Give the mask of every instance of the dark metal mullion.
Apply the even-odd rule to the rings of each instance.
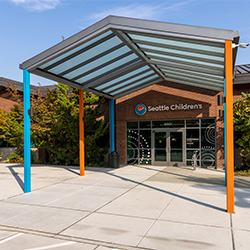
[[[188,85],[188,83],[193,84],[191,83],[198,84],[202,84],[202,80],[201,82],[195,82],[197,81],[193,82],[194,81],[187,79],[189,78],[185,79],[181,79],[177,77],[173,76],[168,77],[167,75],[166,78],[168,81],[171,81],[171,79],[176,80],[182,81],[187,83]],[[206,82],[205,86],[218,87],[223,86],[223,82],[222,84],[217,83],[219,84],[208,83]],[[199,87],[203,88],[202,86]]]
[[[132,54],[134,54],[130,51],[113,59],[98,66],[92,69],[77,76],[71,79],[73,81],[77,80],[96,71],[101,69],[107,66],[124,58]]]
[[[116,46],[111,48],[112,49],[107,50],[102,53],[87,60],[69,69],[64,71],[59,74],[58,75],[58,76],[62,76],[67,74],[73,71],[90,63],[108,54],[125,46],[125,45],[121,43],[122,44],[120,44]]]
[[[150,57],[153,61],[154,59],[164,61],[175,63],[182,64],[184,69],[186,65],[194,66],[194,67],[206,69],[218,70],[222,69],[223,71],[223,68],[219,68],[207,65],[203,65],[190,62],[181,61],[173,59],[169,59],[158,56],[150,56]]]
[[[182,76],[178,74],[175,75],[171,74],[170,75],[166,73],[166,78],[180,79],[181,80],[193,82],[192,81],[199,83],[213,84],[217,85],[223,83],[223,81],[219,82],[215,82],[211,80],[207,79],[198,79],[191,76],[189,77],[184,78],[186,79],[182,79],[186,76]]]
[[[78,83],[73,82],[67,79],[62,77],[58,77],[58,76],[52,73],[43,71],[43,70],[38,68],[38,69],[33,70],[32,73],[33,74],[39,75],[39,76],[47,78],[55,81],[58,82],[65,84],[78,89],[82,89],[82,85]]]
[[[146,54],[139,48],[137,44],[135,44],[129,36],[121,31],[113,29],[112,28],[112,32],[123,42],[140,58],[144,61],[147,61],[148,58]],[[156,65],[148,64],[149,67],[157,74],[163,79],[165,79],[165,77],[163,73],[161,71]]]
[[[84,88],[84,91],[89,92],[90,92],[99,96],[102,96],[109,99],[114,99],[113,96],[111,96],[103,92],[99,91],[95,89],[89,88]]]
[[[192,74],[188,75],[186,72],[185,75],[184,75],[179,72],[169,71],[169,72],[164,70],[163,71],[166,75],[167,78],[170,75],[177,75],[181,77],[185,77],[194,79],[195,80],[207,81],[211,81],[215,83],[220,83],[224,81],[222,80],[217,80],[208,78],[210,77],[205,77],[193,75]]]
[[[162,82],[162,79],[161,78],[157,78],[159,79],[152,82],[153,81],[149,81],[146,85],[145,83],[130,89],[120,93],[116,95],[114,95],[114,99],[115,97],[116,99],[128,94],[129,94],[138,90],[145,88],[154,84]]]
[[[193,60],[197,61],[206,62],[222,65],[224,65],[224,60],[220,62],[216,60],[211,59],[207,59],[194,56],[183,55],[181,54],[177,54],[170,52],[159,51],[152,49],[142,48],[142,50],[144,50],[146,52],[158,54],[162,54],[164,55],[176,57],[181,58]],[[150,58],[150,55],[149,56]]]
[[[190,70],[196,72],[207,73],[215,75],[220,76],[224,75],[224,70],[211,70],[206,68],[196,67],[185,64],[186,65],[175,63],[174,63],[167,61],[158,61],[150,59],[149,61],[148,59],[148,63],[150,63],[158,65],[158,67],[164,66],[171,67],[175,68],[182,69]]]
[[[63,63],[68,60],[69,60],[74,57],[80,54],[85,52],[90,49],[108,40],[114,37],[114,34],[110,34],[105,37],[82,49],[66,57],[51,65],[43,69],[45,71],[47,71]]]
[[[202,73],[200,72],[190,70],[187,72],[180,69],[174,68],[175,69],[165,66],[161,65],[161,68],[163,72],[170,71],[168,72],[176,73],[191,74],[197,76],[203,77],[207,77],[215,80],[220,80],[216,76],[212,74],[206,73],[208,75],[202,75]],[[223,81],[223,79],[225,78],[221,77]]]
[[[111,95],[116,95],[113,93],[116,93],[118,91],[121,93],[130,89],[136,88],[138,86],[143,86],[149,84],[147,83],[152,83],[153,81],[161,79],[157,74],[155,77],[155,78],[152,79],[147,81],[140,84],[132,87],[126,90],[122,90],[128,87],[129,86],[131,85],[129,84],[125,86],[120,87],[120,88],[109,93]],[[135,83],[133,84],[135,85]]]
[[[222,87],[218,85],[216,86],[211,86],[207,84],[206,85],[204,84],[202,85],[198,83],[190,82],[178,79],[179,80],[175,79],[167,78],[166,77],[167,81],[175,83],[182,84],[189,86],[196,87],[204,89],[205,87],[205,89],[209,89],[216,92],[221,91],[223,91],[223,85]]]
[[[104,91],[109,88],[115,86],[113,85],[117,85],[132,79],[135,77],[139,76],[140,75],[148,72],[152,70],[151,69],[147,69],[143,71],[131,76],[124,79],[118,82],[116,82],[108,86],[103,88],[99,88],[99,90]]]
[[[90,87],[94,87],[99,85],[100,84],[114,79],[118,77],[116,76],[122,76],[120,75],[125,74],[130,71],[141,67],[145,66],[145,63],[141,62],[142,61],[138,58],[124,64],[105,73],[92,79],[85,82],[83,82],[83,83],[86,88]]]
[[[146,39],[147,39],[147,37],[157,38],[165,40],[177,41],[182,42],[193,44],[204,45],[213,47],[224,48],[224,43],[220,42],[212,41],[208,41],[195,39],[189,38],[183,38],[174,36],[162,35],[152,34],[148,33],[131,31],[127,31],[128,34],[132,34],[142,36]],[[225,39],[220,39],[223,40]]]
[[[110,94],[111,93],[117,91],[120,89],[121,89],[129,85],[131,85],[142,80],[147,79],[147,78],[152,76],[156,74],[154,73],[152,73],[148,75],[141,78],[128,83],[120,87],[119,87],[116,89],[111,90]],[[108,88],[107,90],[107,94],[109,92]],[[119,85],[117,84],[116,84],[117,86]]]
[[[140,44],[145,45],[158,47],[163,48],[176,50],[181,51],[193,53],[208,55],[217,56],[223,58],[224,58],[224,54],[222,53],[210,51],[201,50],[197,49],[187,48],[178,46],[162,44],[158,43],[150,42],[149,41],[133,39],[134,42]]]

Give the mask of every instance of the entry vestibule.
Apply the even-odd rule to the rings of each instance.
[[[202,167],[217,168],[216,159],[216,122],[215,118],[202,118],[198,119],[188,119],[141,121],[127,121],[127,163],[130,164],[159,165],[168,166],[189,166],[193,165],[193,156],[196,152],[198,166]]]
[[[153,131],[153,146],[152,163],[153,165],[178,166],[183,166],[184,164],[184,142],[183,129],[169,129],[167,130]]]

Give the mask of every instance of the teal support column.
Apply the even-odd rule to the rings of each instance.
[[[30,107],[30,73],[29,73],[27,69],[23,70],[23,103],[24,123],[24,192],[26,193],[31,191],[31,153],[30,149],[31,145],[30,124],[30,117],[29,113]]]
[[[110,101],[110,122],[111,130],[110,128],[111,136],[111,152],[114,152],[115,150],[115,102],[112,98]]]
[[[227,150],[226,135],[226,104],[224,101],[224,154],[225,158],[224,156],[225,160],[225,186],[227,186],[227,152],[226,148]],[[224,99],[226,98],[226,94],[225,87],[226,89],[225,82],[225,77],[224,79]]]

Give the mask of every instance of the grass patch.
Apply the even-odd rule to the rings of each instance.
[[[235,171],[234,175],[237,176],[250,176],[250,170],[237,170],[239,171]]]

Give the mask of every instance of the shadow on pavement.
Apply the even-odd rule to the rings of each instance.
[[[20,178],[18,173],[14,170],[15,169],[13,168],[17,166],[8,166],[7,167],[10,171],[13,176],[16,180],[19,185],[22,189],[24,192],[24,183],[22,179]],[[20,165],[16,165],[18,166]]]

